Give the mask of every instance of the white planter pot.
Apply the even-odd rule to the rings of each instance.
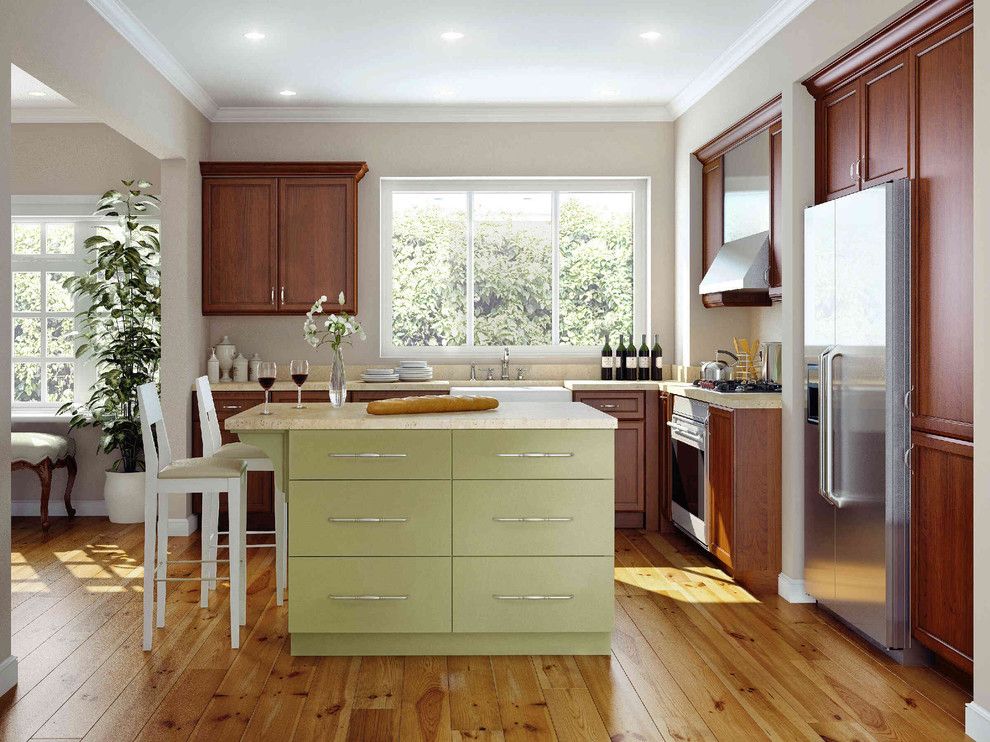
[[[145,472],[120,473],[107,471],[104,489],[104,496],[110,521],[114,523],[139,523],[144,521],[144,494]]]

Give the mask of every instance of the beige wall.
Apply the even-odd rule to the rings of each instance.
[[[106,125],[95,124],[16,124],[11,126],[12,161],[10,172],[10,193],[14,195],[84,195],[97,196],[110,188],[117,187],[122,178],[144,178],[159,186],[161,169],[158,159]],[[73,501],[102,501],[104,473],[113,459],[97,452],[99,433],[91,428],[72,433],[77,445],[78,474],[73,490]],[[12,499],[37,503],[39,499],[39,482],[34,472],[22,470],[12,474]],[[12,430],[35,430],[65,435],[68,423],[46,423],[14,422]],[[61,470],[55,474],[52,502],[61,502],[65,473]]]
[[[113,187],[117,187],[121,179],[130,177],[147,179],[159,187],[161,167],[157,158],[104,124],[16,124],[11,126],[13,158],[10,179],[12,195],[98,195]]]
[[[652,288],[652,325],[667,347],[672,347],[673,326],[672,193],[670,187],[672,125],[651,123],[570,124],[477,124],[214,124],[210,157],[216,160],[366,160],[370,170],[359,185],[359,316],[369,334],[366,342],[357,341],[346,352],[347,360],[355,363],[379,360],[379,178],[393,176],[651,176]],[[325,362],[326,354],[312,351],[302,339],[300,318],[226,318],[210,318],[208,338],[214,345],[225,333],[243,350],[277,360],[304,357]],[[201,368],[208,352],[203,346]]]
[[[985,206],[990,200],[990,73],[990,0],[975,0],[974,60],[975,81],[974,162],[974,253],[974,362],[977,369],[990,368],[990,302],[987,298],[990,287],[990,217]],[[974,391],[974,434],[975,450],[974,473],[975,492],[974,505],[974,594],[975,658],[974,701],[982,710],[982,715],[971,709],[967,719],[967,731],[979,742],[990,740],[990,540],[985,535],[990,532],[990,394],[983,383],[976,383]],[[983,732],[977,736],[977,727]]]
[[[764,340],[776,335],[784,344],[783,447],[783,574],[795,580],[803,579],[803,458],[802,433],[803,395],[798,385],[803,344],[802,273],[802,209],[813,199],[813,110],[810,97],[797,83],[909,6],[905,0],[817,0],[675,122],[674,178],[677,340],[677,361],[696,363],[735,334],[759,335]],[[764,310],[728,309],[704,310],[696,291],[701,275],[700,246],[700,167],[690,153],[743,116],[778,94],[783,94],[783,280],[784,300],[780,306]]]

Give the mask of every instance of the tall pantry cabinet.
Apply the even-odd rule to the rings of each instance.
[[[816,196],[819,203],[896,178],[910,177],[912,185],[912,389],[904,403],[910,405],[913,445],[908,463],[912,471],[911,520],[911,598],[913,637],[949,664],[972,673],[973,641],[972,563],[973,451],[973,311],[972,296],[973,144],[973,17],[971,0],[929,0],[917,6],[804,83],[816,99]]]

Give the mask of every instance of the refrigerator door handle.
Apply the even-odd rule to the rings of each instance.
[[[836,346],[828,346],[820,356],[819,413],[819,492],[825,500],[835,507],[841,507],[841,503],[833,496],[833,472],[834,466],[833,449],[832,402],[833,360],[843,354],[836,352]]]

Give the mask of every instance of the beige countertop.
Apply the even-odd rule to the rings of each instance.
[[[270,404],[272,415],[264,416],[260,414],[260,405],[225,420],[225,428],[231,432],[298,430],[335,430],[386,429],[395,430],[514,429],[613,429],[617,427],[616,419],[584,404],[571,402],[548,403],[504,403],[492,411],[398,415],[372,415],[367,412],[367,404],[349,403],[335,409],[327,403],[309,404],[300,411],[291,404]]]
[[[572,391],[639,391],[660,390],[734,409],[780,408],[782,403],[780,394],[749,393],[745,394],[721,393],[696,387],[687,382],[673,381],[606,381],[589,379],[567,380],[534,379],[530,380],[489,381],[485,380],[435,380],[424,382],[370,383],[359,381],[348,381],[347,386],[348,391],[435,391],[442,394],[448,392],[451,387],[521,386],[561,386]],[[226,382],[214,384],[212,388],[216,392],[261,392],[257,382]],[[327,391],[328,381],[306,381],[303,391]],[[276,391],[296,391],[296,386],[290,381],[278,381],[272,389]]]

